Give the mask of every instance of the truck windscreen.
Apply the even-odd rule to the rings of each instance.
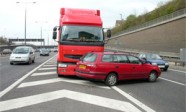
[[[62,42],[69,41],[73,42],[71,41],[80,42],[103,42],[104,39],[103,34],[102,28],[98,27],[86,26],[71,26],[67,25],[69,26],[64,26],[60,29],[62,30],[61,32],[61,36],[60,41]]]

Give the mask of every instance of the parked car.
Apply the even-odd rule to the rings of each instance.
[[[19,46],[15,48],[12,52],[10,56],[10,64],[12,65],[18,63],[28,63],[29,64],[34,63],[35,59],[35,53],[33,48],[29,46]]]
[[[11,49],[4,49],[2,52],[2,54],[11,54],[12,50],[11,52]]]
[[[153,65],[157,65],[159,68],[165,70],[163,71],[167,71],[169,66],[168,62],[167,62],[161,58],[158,54],[148,53],[141,53],[137,55],[139,56],[138,57],[145,60],[149,63]]]
[[[134,79],[148,79],[148,81],[153,82],[160,76],[161,72],[161,71],[158,67],[145,62],[141,60],[137,57],[123,53],[107,52],[89,52],[81,58],[82,59],[78,62],[75,70],[78,77],[83,77],[83,78],[99,80],[105,81],[106,85],[111,86],[115,85],[119,80]]]
[[[49,56],[50,53],[49,50],[45,49],[40,49],[40,56]]]

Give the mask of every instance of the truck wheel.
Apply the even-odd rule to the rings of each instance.
[[[118,79],[117,75],[114,73],[109,73],[105,80],[106,85],[111,86],[113,86],[117,83]]]

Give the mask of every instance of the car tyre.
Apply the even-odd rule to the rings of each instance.
[[[32,61],[32,63],[35,63],[35,57]]]
[[[165,71],[166,71],[169,69],[167,68],[162,69]]]
[[[29,59],[28,64],[29,65],[33,62],[31,61],[33,60]]]
[[[13,65],[13,62],[10,62],[10,65]]]
[[[151,71],[149,75],[148,80],[150,82],[155,82],[157,78],[157,72],[155,71]]]
[[[106,78],[105,80],[105,84],[108,86],[112,86],[116,85],[116,84],[118,80],[118,78],[116,74],[114,73],[109,73]]]

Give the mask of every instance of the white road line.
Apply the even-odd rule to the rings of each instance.
[[[181,83],[171,80],[165,78],[159,77],[160,79],[164,80],[177,84],[184,86],[186,86],[185,84]]]
[[[55,70],[57,68],[55,67],[48,67],[46,68],[41,68],[37,70]]]
[[[112,87],[112,88],[125,97],[131,101],[135,104],[137,105],[147,112],[156,112],[156,111],[147,106],[138,100],[131,96],[127,93],[115,86]]]
[[[15,82],[11,85],[2,91],[0,93],[0,98],[12,89],[25,79],[30,75],[33,73],[39,68],[49,61],[56,56],[53,56],[53,57],[43,63],[28,73]]]
[[[30,76],[40,76],[49,75],[56,74],[56,71],[52,71],[50,72],[44,72],[38,73],[34,73]]]
[[[45,64],[48,64],[46,65],[55,64],[56,65],[58,63],[54,62],[49,62]]]
[[[125,112],[141,112],[140,110],[131,104],[131,103],[118,100],[106,98],[107,97],[102,97],[89,94],[83,93],[67,90],[57,90],[59,91],[55,91],[41,94],[30,96],[14,99],[0,102],[0,111],[6,111],[14,109],[16,109],[24,107],[29,106],[46,102],[62,98],[66,98],[71,99],[82,102],[95,105],[104,107],[108,108]]]
[[[106,86],[102,86],[94,84],[89,81],[83,80],[68,79],[56,78],[51,79],[44,80],[29,82],[22,83],[17,87],[20,88],[27,87],[41,85],[52,83],[61,82],[61,81],[64,82],[78,84],[88,86],[96,87],[106,89],[110,89],[110,87]]]
[[[182,71],[173,69],[169,69],[169,70],[178,72],[185,73],[186,76],[186,71]]]
[[[54,65],[50,64],[52,65],[43,65],[43,67],[51,67],[56,66],[56,64]]]

